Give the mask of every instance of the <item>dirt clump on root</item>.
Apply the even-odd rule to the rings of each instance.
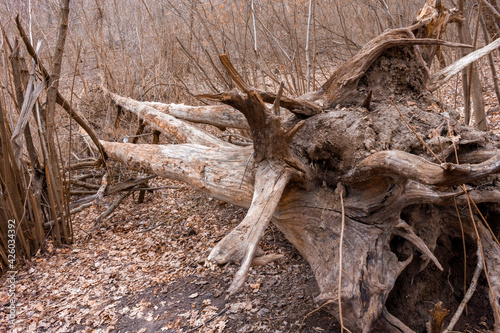
[[[373,101],[380,101],[389,96],[405,95],[406,96],[417,97],[425,91],[426,74],[420,62],[416,61],[415,51],[411,48],[407,47],[393,47],[384,51],[370,67],[360,81],[357,88],[359,92],[367,92],[370,88],[373,93]]]

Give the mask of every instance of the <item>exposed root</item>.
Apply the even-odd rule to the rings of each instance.
[[[269,255],[264,255],[257,257],[254,258],[251,264],[252,267],[257,266],[263,266],[280,259],[284,257],[284,255],[280,254],[267,254]]]
[[[438,267],[442,272],[443,268],[438,260],[430,250],[422,239],[416,235],[412,228],[403,220],[399,219],[397,224],[395,226],[394,232],[395,234],[404,238],[411,242],[414,245],[425,255],[432,260],[437,267]]]
[[[411,329],[407,326],[400,320],[396,317],[389,313],[387,309],[384,307],[382,315],[383,317],[387,322],[387,323],[391,325],[403,333],[416,333],[415,331]]]
[[[480,249],[480,245],[478,242],[477,252],[476,250],[477,258],[477,262],[476,266],[471,283],[466,293],[459,306],[447,327],[442,333],[447,333],[453,330],[455,325],[460,318],[465,307],[470,299],[474,293],[476,289],[478,280],[483,269],[483,260]]]
[[[259,242],[263,236],[285,188],[293,173],[292,171],[286,168],[278,168],[266,164],[257,168],[254,194],[251,206],[243,221],[228,235],[217,244],[209,255],[208,260],[221,264],[225,262],[242,260],[240,268],[236,274],[231,285],[228,290],[232,295],[236,292],[243,286],[246,276],[254,258]]]

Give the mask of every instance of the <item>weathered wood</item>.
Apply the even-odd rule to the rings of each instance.
[[[183,104],[176,104],[174,103],[168,104],[156,102],[144,102],[144,104],[152,107],[160,111],[171,115],[179,119],[185,120],[196,123],[209,124],[221,128],[230,128],[249,129],[248,123],[242,114],[236,110],[226,105],[195,106],[191,106]]]
[[[114,102],[118,104],[123,108],[139,116],[153,128],[165,134],[179,143],[189,143],[200,144],[212,147],[230,147],[234,145],[223,141],[210,134],[204,132],[195,127],[177,119],[170,115],[160,112],[156,109],[144,103],[109,92],[106,88],[101,87],[106,94],[112,98]]]
[[[417,45],[448,44],[414,37],[427,29],[444,9],[439,1],[428,0],[427,4],[436,8],[411,27],[387,31],[367,44],[352,60],[339,68],[321,90],[293,100],[296,109],[302,106],[312,113],[296,113],[283,128],[275,106],[284,103],[279,93],[269,98],[246,83],[224,55],[219,57],[238,89],[215,95],[201,95],[227,104],[243,113],[250,130],[253,146],[246,148],[230,146],[210,147],[206,144],[142,145],[102,142],[109,155],[134,169],[185,182],[207,194],[249,209],[246,218],[214,247],[205,264],[242,263],[228,291],[235,293],[243,286],[248,269],[259,253],[258,243],[270,221],[275,225],[306,259],[315,275],[320,291],[317,302],[329,302],[325,308],[338,318],[341,303],[343,324],[353,332],[413,332],[413,326],[396,317],[399,309],[386,302],[393,294],[402,305],[406,294],[431,289],[424,297],[437,304],[441,300],[439,294],[431,292],[437,288],[448,288],[448,273],[458,269],[449,263],[462,258],[462,254],[451,254],[451,248],[441,244],[464,235],[464,241],[475,246],[477,238],[467,206],[472,200],[497,217],[500,195],[500,138],[456,123],[459,118],[458,112],[442,106],[449,116],[426,110],[439,102],[427,92],[425,84],[420,85],[422,95],[415,99],[408,85],[409,80],[428,80],[427,62],[432,60],[435,51],[428,49],[423,53]],[[325,107],[349,101],[351,93],[362,96],[360,103],[377,82],[363,80],[360,88],[361,77],[383,72],[381,57],[386,62],[407,62],[413,70],[383,73],[400,89],[401,112],[396,113],[391,103],[375,94],[369,110],[358,106],[323,110],[321,98]],[[500,288],[500,273],[497,269],[500,246],[481,230],[484,250],[490,254],[486,263],[491,279],[491,310],[495,311]],[[426,147],[434,150],[455,163],[436,163]],[[427,270],[413,287],[411,272]],[[428,319],[426,315],[417,322],[421,331]],[[489,221],[495,231],[499,226],[497,221]],[[444,28],[446,22],[440,21],[434,27]],[[272,110],[265,102],[276,102]],[[177,126],[176,131],[183,132],[185,127]],[[345,193],[342,204],[339,199],[341,193]],[[451,131],[446,135],[447,123]],[[396,293],[404,290],[403,297]]]
[[[241,261],[241,266],[235,276],[231,285],[228,290],[231,294],[240,290],[244,283],[247,274],[253,260],[257,252],[258,244],[263,236],[266,229],[276,208],[279,203],[284,190],[290,179],[293,174],[291,170],[283,170],[281,166],[276,167],[265,163],[262,167],[258,167],[255,176],[256,179],[252,203],[247,214],[242,222],[216,245],[207,259],[221,264],[231,261]]]
[[[185,182],[207,194],[248,209],[252,200],[253,184],[253,172],[244,170],[252,166],[252,148],[215,148],[192,144],[172,145],[139,145],[101,141],[110,157],[126,164],[131,169]]]
[[[484,162],[475,165],[465,164],[458,165],[449,163],[444,163],[440,165],[430,162],[423,158],[408,153],[395,151],[386,151],[374,154],[369,157],[360,163],[350,172],[345,176],[344,181],[351,183],[359,183],[379,177],[385,177],[416,180],[424,184],[441,186],[446,185],[456,185],[476,181],[500,171],[500,153]]]
[[[429,84],[428,88],[430,91],[434,91],[451,79],[452,77],[470,64],[474,62],[487,55],[495,50],[500,47],[500,37],[491,43],[471,53],[466,56],[461,58],[452,64],[445,68],[433,74],[432,75]]]

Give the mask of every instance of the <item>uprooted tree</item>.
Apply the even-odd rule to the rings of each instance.
[[[468,47],[437,39],[449,23],[461,19],[457,12],[444,9],[439,2],[427,1],[415,24],[409,27],[387,31],[370,42],[353,58],[337,69],[326,83],[317,92],[298,98],[283,97],[282,87],[276,94],[256,90],[246,84],[225,55],[219,57],[238,89],[215,95],[202,95],[198,97],[222,102],[227,105],[193,107],[182,105],[140,102],[103,90],[121,107],[136,114],[154,129],[168,135],[179,144],[157,145],[101,142],[109,157],[127,164],[130,168],[185,182],[209,195],[248,209],[247,217],[211,250],[207,262],[219,264],[233,262],[241,264],[228,291],[234,294],[242,287],[252,261],[266,262],[267,258],[259,248],[259,242],[270,222],[277,226],[310,264],[322,293],[315,299],[320,303],[329,302],[328,307],[344,326],[354,332],[412,332],[428,320],[409,301],[426,300],[456,310],[454,317],[459,317],[478,284],[480,273],[485,272],[490,308],[486,312],[494,319],[496,328],[500,330],[500,245],[496,236],[500,229],[500,187],[497,174],[500,170],[500,137],[460,124],[458,113],[442,104],[430,94],[462,69],[499,46],[498,40],[434,74],[428,71],[437,44],[443,47]],[[222,128],[237,128],[249,130],[253,145],[241,146],[220,139],[201,130],[191,123],[206,123]],[[431,332],[440,332],[444,323],[451,322],[447,330],[451,330],[456,320],[438,305],[431,311]],[[464,253],[469,264],[467,274],[468,291],[463,290]],[[449,301],[449,285],[460,292],[460,300]]]

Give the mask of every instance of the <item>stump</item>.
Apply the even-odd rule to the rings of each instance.
[[[178,142],[170,145],[137,145],[124,143],[102,142],[108,156],[126,164],[132,169],[183,181],[209,195],[248,209],[245,219],[213,249],[208,258],[209,262],[220,265],[230,262],[242,264],[229,289],[229,293],[238,293],[253,261],[267,262],[258,245],[270,221],[279,228],[310,264],[321,292],[315,299],[320,304],[327,302],[330,311],[352,332],[411,332],[422,329],[428,321],[429,331],[438,332],[443,324],[447,325],[446,311],[436,307],[430,314],[418,312],[422,309],[421,301],[439,302],[449,309],[457,309],[462,300],[464,243],[471,274],[476,263],[485,273],[491,308],[485,310],[494,320],[496,329],[500,329],[500,245],[497,239],[500,229],[500,190],[498,180],[500,168],[500,137],[490,132],[482,132],[459,122],[460,115],[432,96],[431,92],[466,65],[495,48],[479,50],[431,76],[427,65],[434,55],[436,45],[462,47],[466,46],[428,38],[441,35],[433,32],[460,18],[456,12],[445,10],[439,1],[428,1],[412,27],[387,31],[370,42],[352,59],[337,69],[319,91],[299,98],[284,97],[281,90],[275,94],[259,91],[247,85],[224,54],[221,60],[238,89],[215,95],[202,95],[198,97],[219,101],[230,106],[190,107],[183,105],[138,102],[102,89],[122,108],[140,115],[143,120]],[[219,139],[200,130],[188,121],[209,123],[218,127],[249,128],[253,146],[242,147]],[[461,292],[450,301],[448,285]],[[289,116],[279,117],[280,106],[290,110]]]

